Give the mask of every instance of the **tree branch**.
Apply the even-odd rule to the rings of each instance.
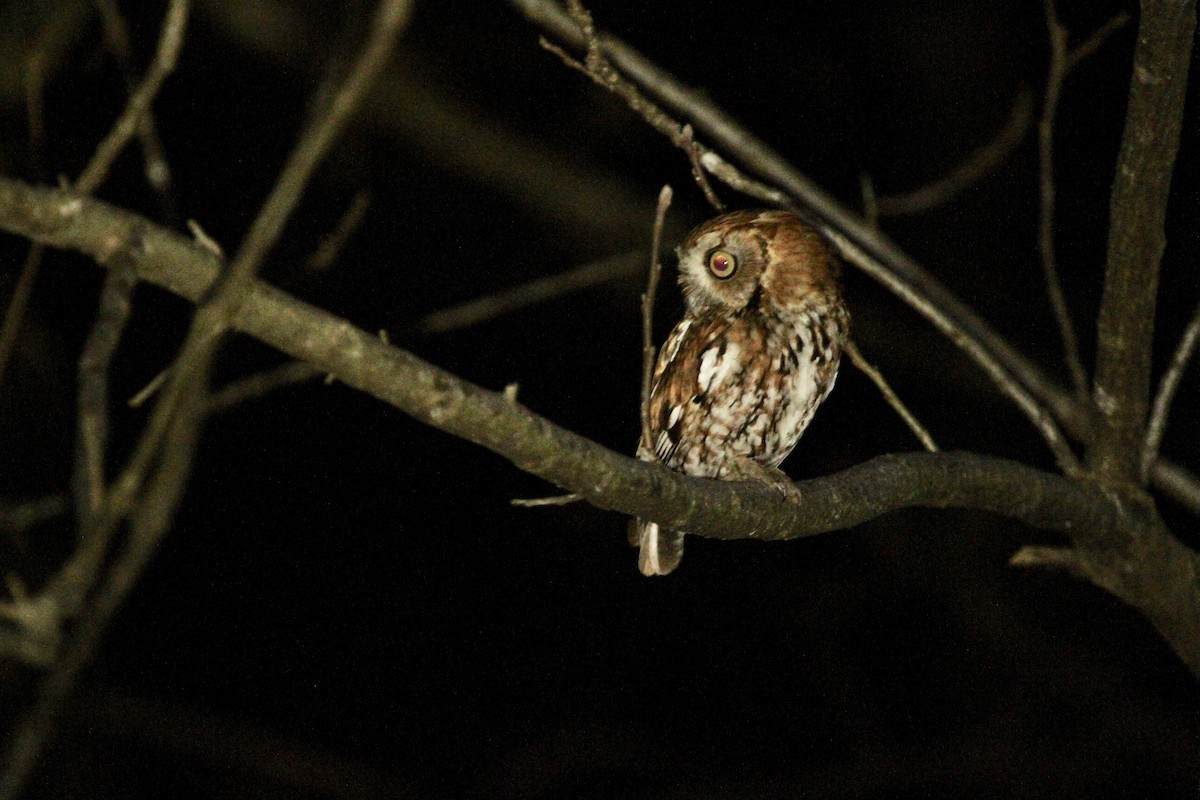
[[[1133,65],[1126,122],[1110,202],[1110,223],[1104,287],[1098,322],[1098,347],[1093,399],[1099,411],[1099,428],[1088,461],[1095,472],[1108,481],[1132,483],[1138,480],[1141,442],[1148,411],[1155,310],[1160,264],[1165,244],[1165,222],[1169,187],[1179,143],[1192,45],[1196,27],[1196,0],[1143,0]]]
[[[377,336],[257,281],[232,326],[444,431],[466,438],[503,455],[522,469],[582,495],[600,508],[640,515],[700,534],[728,538],[790,538],[849,527],[897,508],[919,505],[972,507],[1002,513],[1052,530],[1079,527],[1108,530],[1120,525],[1120,512],[1103,494],[1084,485],[1012,462],[962,453],[886,456],[836,476],[799,484],[806,497],[803,511],[784,501],[770,487],[690,478],[616,453],[550,423],[497,392],[483,390],[380,340]],[[96,200],[73,198],[58,190],[35,188],[0,178],[0,228],[51,246],[83,252],[103,264],[131,231],[138,229],[144,246],[126,254],[136,260],[139,278],[195,302],[201,301],[217,279],[220,266],[213,255],[186,238],[156,226],[141,217]]]
[[[1127,543],[1129,531],[1149,523],[1123,499],[1092,482],[1072,480],[1006,460],[965,453],[886,455],[831,476],[798,483],[804,501],[800,508],[780,498],[776,490],[757,484],[695,479],[612,451],[560,427],[520,406],[509,396],[476,387],[342,320],[256,281],[232,326],[441,430],[469,440],[503,456],[523,470],[579,494],[598,507],[658,521],[668,526],[715,538],[786,539],[845,529],[904,507],[956,507],[989,511],[1072,536],[1075,542]],[[139,225],[145,245],[133,253],[141,279],[196,302],[205,296],[219,274],[217,257],[190,240],[157,227],[138,216],[97,201],[0,178],[0,228],[48,245],[83,252],[101,263]],[[1101,564],[1088,577],[1144,612],[1192,669],[1200,675],[1200,622],[1196,556],[1159,527],[1149,531],[1117,575]]]

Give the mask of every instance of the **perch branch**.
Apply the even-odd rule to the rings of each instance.
[[[1110,537],[1142,521],[1123,501],[1094,483],[1076,481],[1004,460],[963,453],[919,453],[881,457],[838,474],[800,483],[805,501],[802,509],[786,501],[768,486],[696,479],[613,452],[528,411],[501,392],[482,390],[342,320],[257,281],[232,322],[234,327],[430,425],[490,449],[522,469],[577,494],[598,507],[658,521],[671,527],[718,538],[785,539],[844,529],[905,507],[963,507],[1005,515],[1050,530],[1072,533],[1079,540]],[[207,295],[219,273],[217,258],[195,243],[102,202],[0,179],[0,228],[52,246],[86,253],[101,263],[134,225],[148,226],[138,268],[141,279],[196,302]],[[1200,605],[1197,557],[1163,530],[1144,537],[1155,545],[1128,564],[1122,582],[1105,575],[1092,577],[1144,612],[1189,666],[1200,674]]]

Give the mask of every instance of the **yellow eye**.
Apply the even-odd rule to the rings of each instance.
[[[721,250],[715,250],[708,255],[708,266],[710,271],[716,278],[724,280],[733,276],[737,269],[737,260],[735,256],[727,251]]]

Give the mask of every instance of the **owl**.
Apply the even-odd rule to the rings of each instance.
[[[833,388],[850,319],[839,288],[839,263],[823,238],[792,212],[768,210],[730,212],[702,224],[688,235],[677,250],[679,279],[686,301],[686,312],[658,353],[651,386],[648,424],[636,456],[692,476],[731,480],[765,479],[787,493],[795,489],[778,467],[795,446],[819,406]],[[658,524],[638,519],[631,526],[630,541],[640,547],[639,568],[647,576],[672,572],[682,557],[684,532],[663,530]]]

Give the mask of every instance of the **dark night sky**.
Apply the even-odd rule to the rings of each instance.
[[[1186,796],[1200,783],[1196,684],[1142,617],[1096,589],[1059,574],[1013,571],[1005,562],[1024,543],[1056,543],[1053,536],[977,512],[908,510],[846,532],[782,544],[690,540],[681,571],[661,581],[641,577],[621,517],[582,505],[526,511],[507,501],[555,492],[492,454],[428,428],[346,387],[315,382],[278,391],[212,418],[176,526],[113,627],[29,796],[216,797],[1096,797]],[[617,450],[631,451],[637,435],[641,278],[623,279],[451,334],[413,333],[425,313],[648,243],[653,199],[665,181],[677,189],[671,224],[676,235],[708,214],[682,156],[631,113],[537,46],[537,33],[504,3],[420,3],[395,65],[398,106],[366,111],[324,164],[263,277],[488,389],[518,381],[527,407]],[[907,190],[937,178],[1001,129],[1022,86],[1041,92],[1048,50],[1041,3],[872,2],[728,3],[593,3],[596,21],[709,95],[842,201],[858,208],[860,174],[869,173],[880,195]],[[372,3],[245,2],[278,15],[254,21],[216,0],[198,3],[180,65],[154,108],[174,174],[179,218],[172,219],[142,181],[134,149],[99,195],[171,226],[191,217],[233,251],[299,133],[330,56],[345,60],[360,39]],[[919,217],[883,220],[896,240],[1050,373],[1067,379],[1037,257],[1037,155],[1032,135],[995,172],[948,204]],[[66,488],[71,466],[74,364],[94,310],[100,272],[79,256],[54,253],[43,268],[22,342],[0,393],[3,496],[31,496]],[[1036,433],[963,356],[863,274],[846,276],[858,342],[945,446],[1054,466]],[[1089,365],[1103,264],[1111,174],[1120,135],[1135,27],[1130,24],[1076,71],[1065,88],[1058,131],[1059,265]],[[47,90],[45,174],[32,170],[19,95],[4,98],[0,148],[5,174],[30,179],[76,174],[120,107],[124,88],[93,24],[70,47]],[[785,468],[800,479],[918,446],[861,373],[849,368]],[[1157,357],[1165,361],[1197,300],[1197,113],[1193,88],[1173,191]],[[185,303],[143,286],[111,381],[114,399],[129,397],[169,361],[190,319]],[[70,545],[70,519],[0,540],[0,557],[35,584]],[[364,221],[332,269],[316,274],[301,266],[361,188],[372,198]],[[1164,451],[1196,470],[1195,369],[1179,396]],[[217,366],[218,384],[280,362],[267,348],[241,338],[230,341]],[[1059,11],[1075,42],[1129,4],[1061,2]],[[126,4],[140,64],[152,54],[161,4]],[[114,403],[113,467],[126,457],[145,415]],[[682,308],[673,283],[665,280],[657,320],[661,336]],[[32,675],[8,665],[3,705],[16,709]],[[9,295],[24,245],[6,240],[0,294]],[[1195,520],[1164,502],[1164,514],[1195,542]],[[519,188],[548,173],[550,193]]]

